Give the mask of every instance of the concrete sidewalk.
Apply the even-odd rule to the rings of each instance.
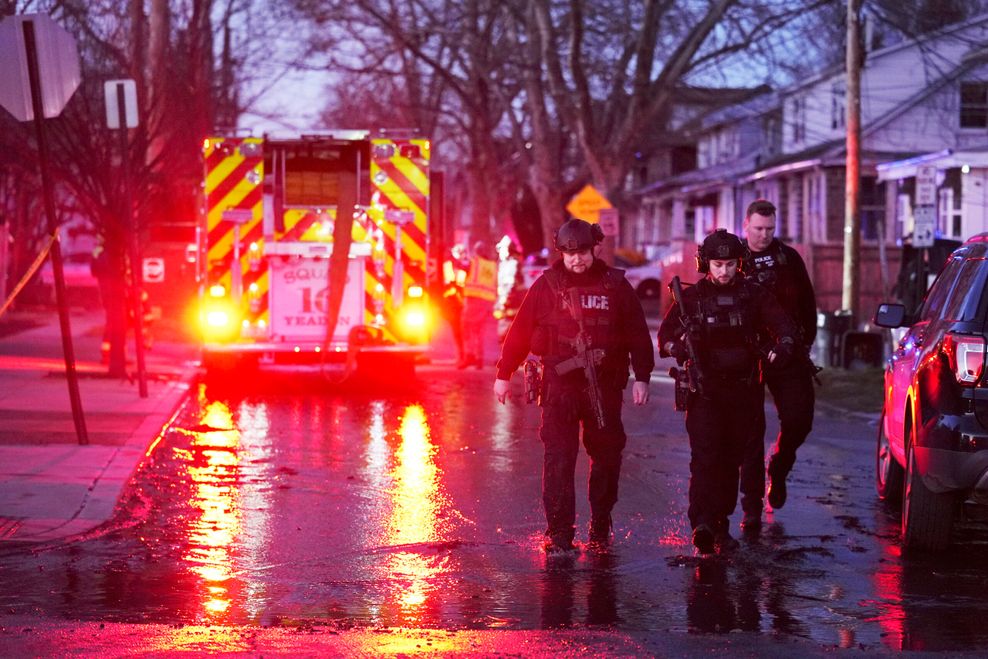
[[[90,444],[79,445],[71,408],[58,315],[54,310],[10,312],[0,319],[0,541],[39,542],[58,540],[84,533],[109,520],[125,484],[186,397],[198,366],[196,345],[179,341],[158,340],[146,355],[148,398],[140,398],[137,381],[110,379],[100,361],[103,311],[73,309],[70,321],[79,380],[81,404]],[[136,376],[133,341],[128,341],[128,370]]]

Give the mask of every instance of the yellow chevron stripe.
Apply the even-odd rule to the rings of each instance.
[[[429,193],[429,180],[426,172],[410,159],[397,157],[391,159],[394,165],[423,196],[428,197]]]
[[[211,193],[239,167],[247,160],[236,151],[234,153],[226,157],[211,170],[207,173],[205,181],[205,190],[207,195]]]
[[[250,183],[246,178],[237,185],[218,203],[208,210],[207,221],[207,228],[211,231],[222,219],[222,214],[224,210],[237,208],[241,207],[243,200],[259,185]],[[263,205],[261,199],[251,208],[253,219],[249,224],[252,228],[255,223],[261,220]],[[242,234],[246,232],[242,229]]]
[[[231,230],[223,235],[220,239],[209,245],[208,255],[211,260],[219,259],[232,252],[235,231]],[[252,210],[253,220],[241,226],[240,233],[242,241],[260,222],[261,205],[260,201]],[[246,246],[244,246],[244,254],[246,254]],[[210,228],[216,225],[211,224]]]

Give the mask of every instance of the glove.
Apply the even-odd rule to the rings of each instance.
[[[689,355],[688,351],[684,344],[679,341],[668,341],[664,347],[665,352],[672,357],[676,359],[677,363],[681,365],[687,361]]]
[[[794,354],[794,345],[791,337],[783,337],[772,350],[775,356],[771,363],[773,367],[782,368],[791,362]]]

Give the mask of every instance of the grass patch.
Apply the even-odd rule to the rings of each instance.
[[[826,368],[818,375],[821,385],[816,388],[816,396],[819,401],[853,412],[880,413],[883,402],[883,379],[884,369],[878,367],[854,370],[835,368]]]

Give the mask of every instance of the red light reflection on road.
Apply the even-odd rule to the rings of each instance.
[[[233,566],[230,548],[240,533],[242,525],[240,504],[236,483],[239,461],[238,451],[240,440],[239,432],[235,429],[231,412],[224,403],[214,402],[207,405],[201,423],[214,430],[195,434],[187,469],[194,487],[190,505],[196,514],[190,522],[188,537],[189,549],[183,557],[190,565],[190,570],[203,580],[203,612],[211,619],[218,619],[229,609],[231,602],[227,584],[233,575]]]
[[[442,489],[442,474],[435,462],[436,448],[431,442],[430,431],[423,408],[417,404],[406,408],[398,431],[400,441],[391,473],[392,486],[390,491],[392,508],[384,529],[383,544],[400,547],[389,555],[385,565],[389,578],[399,586],[395,599],[398,610],[405,622],[418,622],[421,610],[427,607],[430,596],[435,590],[437,577],[445,572],[447,557],[424,552],[423,543],[441,542],[447,540],[449,531],[447,519],[449,504]]]
[[[905,649],[905,612],[903,607],[902,590],[903,567],[901,561],[901,547],[889,542],[885,547],[886,559],[880,562],[872,577],[874,583],[878,606],[880,610],[877,621],[883,632],[882,636],[884,644],[888,647],[895,650]]]

